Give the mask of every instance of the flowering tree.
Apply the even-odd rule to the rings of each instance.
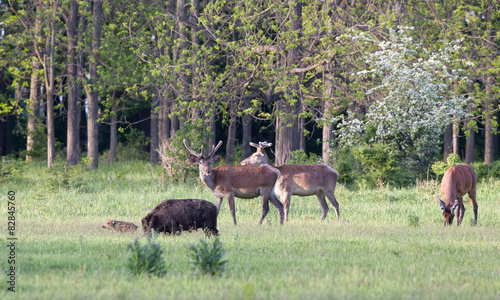
[[[371,142],[384,143],[394,143],[405,157],[410,159],[409,164],[420,163],[433,158],[438,152],[445,127],[455,120],[467,116],[466,98],[453,90],[468,79],[460,75],[462,70],[451,67],[458,62],[452,56],[460,49],[458,41],[448,43],[444,42],[437,43],[440,49],[436,50],[427,49],[408,36],[408,31],[412,29],[400,27],[398,31],[389,29],[389,39],[385,41],[379,41],[363,33],[358,34],[352,37],[353,41],[372,44],[378,49],[362,58],[368,67],[357,74],[375,85],[365,93],[375,100],[370,106],[363,121],[353,118],[340,124],[344,131],[362,124],[366,138]],[[340,134],[346,137],[352,136],[344,133]]]

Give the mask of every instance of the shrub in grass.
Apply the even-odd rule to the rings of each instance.
[[[227,261],[222,259],[225,253],[222,244],[218,238],[213,239],[209,239],[208,241],[205,239],[201,239],[197,245],[191,245],[189,248],[188,257],[191,258],[191,262],[202,274],[215,275],[219,275],[224,271],[225,265]]]
[[[128,259],[127,266],[130,271],[135,275],[139,275],[145,273],[149,275],[155,275],[160,277],[166,275],[166,267],[165,262],[163,256],[163,251],[160,244],[155,242],[149,235],[146,242],[143,246],[136,237],[135,241],[133,243],[129,243],[128,246],[131,255]]]
[[[412,227],[418,227],[419,225],[419,217],[417,215],[411,214],[409,216],[408,214],[407,222],[408,220],[408,225]]]

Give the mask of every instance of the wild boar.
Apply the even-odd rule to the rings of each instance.
[[[134,224],[130,222],[118,221],[111,219],[102,225],[103,228],[106,228],[116,232],[134,232],[138,227]]]
[[[211,234],[218,235],[218,231],[216,227],[217,223],[217,207],[209,201],[197,199],[166,199],[155,207],[153,210],[142,219],[142,226],[145,235],[153,230],[159,233],[179,234],[184,230],[190,231],[194,229],[202,228],[208,236]]]

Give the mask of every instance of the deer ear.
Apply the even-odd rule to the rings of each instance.
[[[443,211],[444,214],[444,210],[446,209],[445,203],[441,200],[439,200],[439,204],[441,208]]]
[[[220,159],[220,155],[217,155],[213,156],[211,159],[210,158],[211,162],[215,162],[219,160]]]
[[[114,220],[112,220],[111,224],[114,225],[116,224],[116,221]]]

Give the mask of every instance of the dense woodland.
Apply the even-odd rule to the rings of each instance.
[[[111,162],[148,151],[151,163],[163,163],[172,176],[185,155],[181,140],[187,137],[193,149],[208,148],[223,139],[224,147],[220,150],[228,164],[235,164],[252,153],[249,142],[272,141],[275,164],[324,161],[346,175],[355,168],[373,168],[373,177],[385,173],[399,178],[422,176],[434,161],[446,159],[453,152],[466,163],[481,162],[492,164],[500,153],[497,117],[499,113],[500,31],[499,0],[409,0],[405,1],[379,0],[270,1],[266,0],[219,1],[187,0],[166,1],[116,0],[0,0],[0,155],[13,154],[28,161],[44,159],[50,169],[57,155],[63,157],[70,166],[84,162],[90,168],[97,168],[100,161]]]

